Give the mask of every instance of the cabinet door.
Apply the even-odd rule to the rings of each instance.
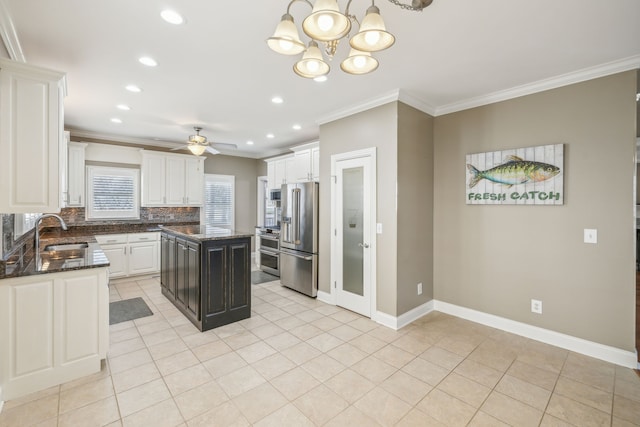
[[[250,288],[251,284],[250,271],[250,245],[244,242],[229,244],[229,255],[227,269],[227,290],[229,297],[229,310],[233,312],[242,310],[244,313],[250,306]]]
[[[289,182],[305,182],[310,180],[310,176],[311,172],[310,170],[311,164],[311,150],[303,150],[301,151],[297,151],[294,156],[294,179],[292,180],[287,176]]]
[[[187,242],[187,271],[186,275],[187,283],[186,289],[187,287],[186,310],[197,320],[199,320],[200,310],[200,245],[193,242]]]
[[[69,195],[68,194],[69,189],[68,182],[68,147],[70,140],[70,132],[65,131],[61,140],[59,151],[59,162],[60,184],[60,204],[62,208],[67,207]]]
[[[158,241],[152,241],[150,242],[130,243],[129,246],[128,273],[131,275],[150,273],[154,273],[158,271],[159,267],[157,262],[158,258]]]
[[[286,160],[283,159],[274,161],[274,165],[275,169],[274,174],[274,188],[280,189],[282,184],[286,183],[285,174],[285,161]]]
[[[175,298],[176,302],[184,308],[187,304],[188,296],[187,290],[188,272],[188,254],[187,241],[180,239],[176,239],[177,252],[176,269],[176,294]]]
[[[87,144],[70,142],[68,146],[68,161],[67,165],[68,187],[68,191],[67,206],[72,207],[84,207],[85,177],[85,149]]]
[[[115,244],[113,245],[103,245],[101,246],[110,263],[109,270],[109,278],[115,278],[127,276],[127,244]]]
[[[166,156],[166,171],[167,173],[165,178],[166,182],[166,205],[178,206],[182,206],[186,204],[185,188],[186,184],[185,167],[185,162],[184,158],[180,157]]]
[[[62,81],[63,75],[29,65],[2,59],[0,65],[0,133],[0,209],[2,213],[59,212],[61,206],[59,156],[60,145],[63,137],[63,90]]]
[[[185,195],[186,193],[186,204],[190,206],[199,206],[203,204],[204,169],[204,159],[197,157],[193,157],[193,158],[185,160],[186,172]]]
[[[284,175],[284,179],[283,183],[290,183],[295,182],[297,181],[296,176],[295,159],[293,156],[284,160],[284,168],[285,170]]]
[[[319,182],[320,178],[320,155],[319,151],[320,151],[319,147],[311,148],[311,176],[313,181]]]
[[[166,176],[165,157],[161,155],[145,154],[142,157],[142,172],[141,176],[142,186],[142,206],[163,206],[165,203],[165,184]]]
[[[161,240],[162,244],[161,257],[161,282],[162,286],[168,294],[168,298],[175,299],[176,286],[176,244],[175,237],[163,234]]]
[[[271,161],[267,162],[267,184],[269,190],[277,188],[279,188],[279,186],[280,185],[276,186],[275,167],[275,163],[274,161]]]

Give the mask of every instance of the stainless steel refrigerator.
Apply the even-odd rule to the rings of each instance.
[[[287,184],[282,185],[281,194],[281,209],[280,258],[280,280],[282,285],[316,298],[318,286],[317,280],[318,260],[318,200],[319,196],[318,183],[314,182],[303,182],[305,183]]]

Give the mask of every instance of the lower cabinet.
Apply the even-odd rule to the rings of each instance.
[[[250,249],[250,238],[199,241],[186,239],[162,232],[161,241],[161,279],[162,293],[196,326],[203,331],[250,317],[251,312]]]
[[[109,260],[110,264],[109,270],[110,274],[110,278],[116,278],[136,275],[157,273],[160,268],[159,249],[159,233],[155,232],[148,232],[146,233],[138,233],[107,235],[97,235],[96,239]]]
[[[0,388],[2,392],[1,400],[8,400],[85,376],[100,371],[102,359],[106,358],[109,341],[109,297],[107,268],[96,268],[0,280],[0,343]]]

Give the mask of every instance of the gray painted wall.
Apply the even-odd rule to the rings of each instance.
[[[434,121],[431,116],[400,102],[398,106],[398,173],[397,246],[398,259],[397,276],[397,315],[400,315],[433,299],[433,153],[433,129]],[[423,295],[417,295],[417,286],[419,282],[423,283]]]
[[[634,352],[635,275],[634,165],[636,124],[636,72],[632,71],[439,117],[435,121],[434,295],[436,299]],[[471,206],[465,204],[465,155],[469,153],[557,143],[565,143],[565,205],[560,207],[532,206]],[[583,243],[583,228],[598,228],[598,245]],[[543,315],[530,313],[531,298],[543,300]]]

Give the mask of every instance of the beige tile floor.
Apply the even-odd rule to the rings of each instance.
[[[440,313],[431,314],[396,332],[348,311],[322,303],[281,287],[277,281],[253,286],[253,316],[249,319],[200,334],[161,294],[157,277],[116,283],[111,286],[111,300],[143,296],[155,315],[111,326],[109,359],[100,373],[6,403],[0,418],[0,426],[247,426],[509,426],[640,426],[640,378],[630,370]]]

